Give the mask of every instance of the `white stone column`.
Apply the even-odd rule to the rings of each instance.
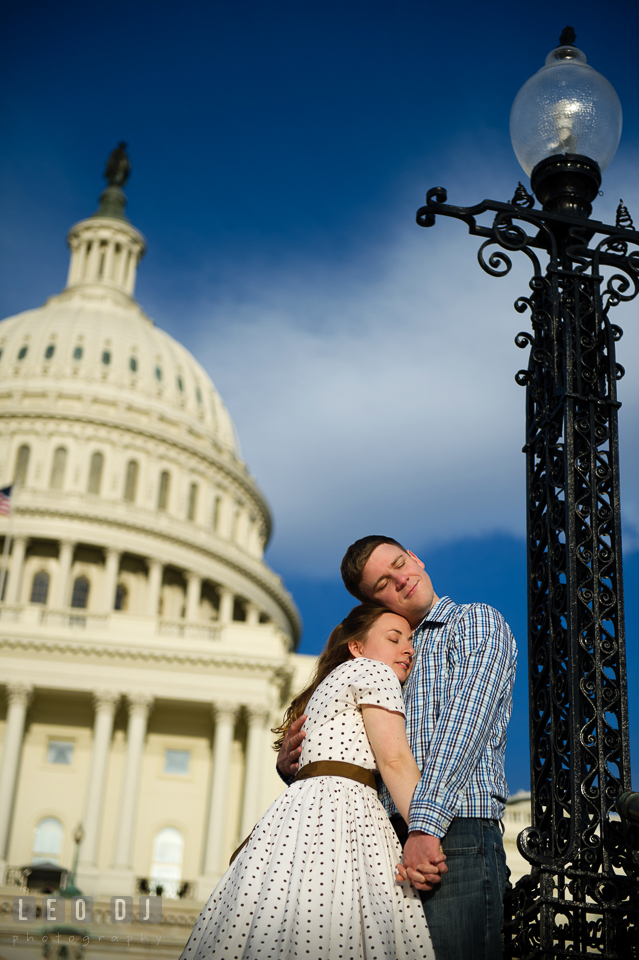
[[[247,604],[246,617],[246,623],[249,625],[255,625],[259,624],[259,608],[253,603]]]
[[[9,830],[15,794],[17,775],[23,738],[27,707],[33,690],[30,685],[18,682],[9,682],[7,686],[8,707],[3,755],[0,770],[0,864],[2,868],[2,880],[4,875],[9,835]]]
[[[67,287],[74,283],[79,279],[80,273],[79,269],[81,260],[80,244],[77,238],[70,241],[71,254],[67,282]],[[82,249],[84,249],[84,245],[82,245]]]
[[[231,533],[232,517],[233,501],[227,492],[223,492],[221,496],[221,501],[219,506],[217,532],[219,536],[225,539],[229,539]]]
[[[243,797],[240,834],[243,839],[249,835],[258,817],[263,811],[259,810],[263,754],[264,754],[264,732],[268,717],[268,711],[262,707],[250,707],[248,711],[248,731],[245,768],[244,790]]]
[[[144,249],[138,242],[129,239],[128,244],[128,249],[126,254],[125,267],[123,277],[123,285],[126,293],[133,296],[135,286],[137,266],[141,255]]]
[[[97,862],[105,784],[113,727],[114,715],[120,696],[117,692],[101,691],[94,694],[95,714],[91,763],[83,817],[84,838],[81,845],[79,855],[78,877],[76,883],[81,876],[82,882],[94,881],[97,876]]]
[[[132,842],[134,830],[143,751],[149,713],[153,701],[151,697],[144,695],[129,695],[129,713],[127,735],[127,746],[123,786],[117,829],[114,859],[114,867],[116,871],[130,871],[131,867]]]
[[[86,268],[85,272],[84,279],[90,281],[95,281],[97,277],[99,265],[99,258],[101,253],[100,246],[100,240],[97,232],[92,238],[92,246],[87,258]]]
[[[69,605],[69,580],[75,545],[74,541],[64,540],[60,542],[58,565],[58,571],[55,583],[55,592],[52,604],[53,607],[58,609],[63,608]]]
[[[186,612],[185,616],[187,621],[194,621],[199,620],[200,616],[201,584],[202,581],[200,576],[193,572],[187,571],[185,575],[187,580],[186,605]]]
[[[115,253],[115,239],[113,236],[109,241],[109,242],[106,248],[106,252],[104,269],[102,279],[109,281],[113,280],[113,268]]]
[[[163,565],[160,560],[150,559],[148,562],[148,570],[149,568],[147,587],[147,615],[157,617],[159,612],[160,591],[161,591],[163,569]]]
[[[115,263],[114,275],[113,279],[115,284],[119,286],[123,286],[123,275],[127,257],[128,247],[120,240],[121,246],[120,253],[116,256]]]
[[[224,624],[231,622],[233,618],[234,598],[233,592],[229,588],[223,587],[220,590],[219,623]]]
[[[24,561],[27,543],[27,538],[23,536],[14,537],[10,558],[9,567],[8,589],[5,594],[8,603],[18,603],[20,599],[20,590],[22,583],[22,577],[24,565]]]
[[[119,570],[121,551],[114,548],[108,548],[106,552],[106,559],[104,579],[104,586],[102,600],[103,611],[107,613],[114,609],[116,587]]]
[[[208,810],[206,841],[203,869],[205,882],[216,881],[223,875],[225,866],[222,862],[223,849],[227,831],[228,788],[234,727],[238,708],[236,704],[219,702],[214,708],[214,715],[216,720],[211,787]]]

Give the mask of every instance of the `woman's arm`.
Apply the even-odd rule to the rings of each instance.
[[[406,738],[405,719],[402,715],[371,704],[362,704],[361,709],[367,735],[382,777],[401,816],[408,823],[411,800],[416,786],[420,779],[421,775]]]

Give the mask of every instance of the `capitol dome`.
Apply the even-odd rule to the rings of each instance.
[[[238,445],[233,423],[210,378],[189,352],[168,334],[157,328],[134,300],[128,302],[118,298],[116,285],[105,288],[97,284],[84,281],[71,285],[61,294],[50,298],[44,306],[6,319],[0,325],[0,380],[6,381],[16,377],[46,385],[52,381],[60,388],[64,382],[83,385],[95,396],[109,396],[114,388],[133,405],[143,403],[159,415],[164,408],[173,418],[178,410],[180,423],[215,450],[238,456]]]
[[[89,895],[134,894],[162,887],[163,896],[189,902],[185,923],[190,928],[199,907],[224,871],[229,855],[282,788],[275,772],[268,731],[280,718],[291,691],[301,686],[314,662],[294,652],[300,633],[299,614],[281,579],[262,559],[272,526],[269,508],[241,456],[233,422],[207,372],[180,343],[155,326],[134,298],[135,277],[147,243],[124,213],[128,159],[122,145],[110,156],[98,211],[69,230],[70,264],[66,287],[42,306],[0,321],[0,487],[11,489],[11,516],[0,516],[0,534],[4,547],[0,569],[0,653],[7,703],[5,719],[0,705],[0,737],[5,736],[0,773],[0,885],[23,884],[25,863],[33,886],[43,854],[62,877],[73,861],[75,827],[82,822],[76,883]]]
[[[203,444],[233,457],[238,455],[238,445],[233,423],[217,391],[203,368],[183,346],[155,325],[133,298],[136,268],[145,248],[143,236],[125,221],[98,214],[73,226],[68,237],[72,253],[67,289],[49,299],[44,306],[4,320],[0,325],[0,380],[5,381],[17,377],[30,383],[39,382],[45,390],[52,381],[59,388],[83,389],[95,397],[112,397],[114,390],[135,409],[142,403],[147,411],[162,417],[162,410],[173,420],[177,412],[180,424]],[[129,258],[127,278],[121,274]]]
[[[18,482],[17,507],[24,518],[30,505],[39,515],[70,512],[75,523],[83,516],[108,513],[111,521],[191,541],[227,565],[231,564],[245,582],[239,592],[237,577],[218,576],[214,582],[218,603],[209,604],[210,619],[219,619],[219,590],[231,585],[241,608],[258,608],[258,620],[275,620],[295,644],[299,634],[299,620],[294,605],[276,576],[260,561],[271,531],[270,510],[240,456],[235,427],[211,379],[189,351],[164,331],[157,328],[133,297],[137,267],[145,251],[145,239],[124,215],[125,197],[119,184],[108,185],[97,213],[71,227],[68,238],[71,254],[67,287],[39,308],[24,312],[0,322],[0,421],[4,426],[4,483]],[[179,601],[171,603],[171,617],[180,619]],[[124,583],[130,610],[136,600]]]

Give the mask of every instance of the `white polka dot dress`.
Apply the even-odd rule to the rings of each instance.
[[[395,866],[401,859],[401,848],[375,790],[345,778],[326,776],[295,782],[278,798],[256,825],[250,840],[219,883],[199,917],[180,960],[286,960],[293,957],[326,960],[436,960],[420,900],[413,887],[395,881]],[[364,727],[360,706],[367,703],[405,714],[400,684],[391,668],[380,662],[361,657],[338,666],[316,690],[307,707],[306,732],[300,766],[319,760],[344,761],[373,770],[377,769]]]

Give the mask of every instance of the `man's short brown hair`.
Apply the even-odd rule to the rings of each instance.
[[[357,540],[349,546],[341,562],[341,572],[344,585],[352,595],[362,602],[366,602],[370,599],[365,596],[360,589],[364,568],[374,550],[381,544],[394,544],[406,553],[406,549],[394,538],[378,535],[372,535]]]

